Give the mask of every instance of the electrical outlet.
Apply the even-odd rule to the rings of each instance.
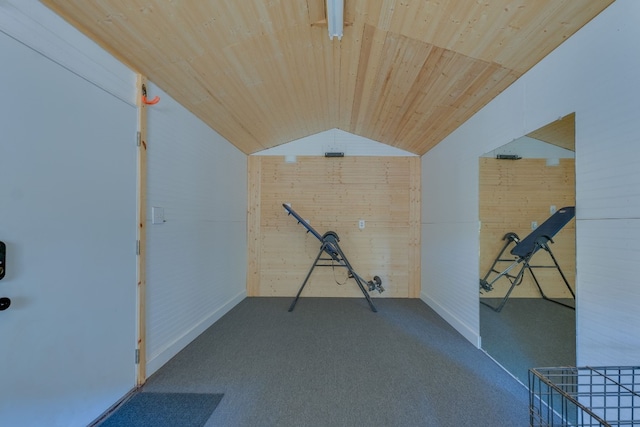
[[[534,230],[538,227],[538,223],[536,221],[532,221],[531,224],[531,229]]]
[[[556,209],[557,210],[555,205],[551,205],[550,208],[550,214],[552,215],[556,213]]]
[[[365,228],[365,220],[361,220],[363,219],[359,220],[358,225],[359,229],[361,229],[361,230]]]

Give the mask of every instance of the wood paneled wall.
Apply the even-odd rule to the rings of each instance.
[[[420,292],[420,212],[421,202],[420,157],[346,157],[342,158],[298,157],[296,163],[286,163],[283,156],[249,156],[248,266],[247,279],[247,292],[249,296],[294,296],[302,283],[320,249],[320,242],[287,214],[281,204],[288,203],[319,232],[335,231],[340,238],[340,245],[357,273],[368,281],[375,275],[380,276],[386,291],[379,297],[418,297]],[[362,297],[361,293],[353,280],[346,280],[347,272],[345,268],[318,267],[314,271],[301,296],[345,297]],[[360,230],[357,223],[365,219],[365,228]]]
[[[496,256],[505,243],[502,239],[507,232],[514,232],[522,239],[531,233],[531,222],[536,221],[539,225],[550,216],[550,206],[554,205],[559,209],[565,206],[575,206],[575,159],[560,159],[559,166],[547,166],[545,159],[498,160],[493,158],[480,158],[480,187],[479,191],[481,228],[480,233],[480,277],[484,277]],[[550,247],[570,285],[575,289],[575,218],[555,236]],[[571,297],[556,269],[536,269],[535,273],[546,295],[550,297],[561,298]],[[540,295],[529,273],[526,273],[522,284],[515,288],[511,297],[539,297]],[[506,279],[502,279],[494,285],[494,291],[482,295],[486,297],[503,297],[510,285]],[[549,256],[545,251],[541,251],[533,257],[532,265],[553,265]],[[495,268],[502,271],[509,263],[501,263]],[[502,258],[511,258],[508,250]]]

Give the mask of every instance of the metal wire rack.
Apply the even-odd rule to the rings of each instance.
[[[640,426],[640,367],[569,367],[537,368],[529,370],[530,420],[530,427],[554,427],[629,426]]]

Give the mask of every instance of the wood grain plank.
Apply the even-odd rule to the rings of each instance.
[[[336,160],[322,157],[300,156],[295,164],[285,163],[281,156],[252,156],[254,162],[260,162],[260,195],[251,196],[260,207],[260,236],[258,240],[260,254],[259,295],[294,295],[320,248],[320,242],[301,228],[284,210],[281,203],[290,203],[299,214],[321,233],[331,230],[340,236],[340,244],[352,265],[368,281],[376,274],[383,279],[383,285],[390,290],[379,297],[409,297],[419,292],[420,160],[416,157],[347,157]],[[362,296],[355,285],[334,287],[333,271],[315,271],[304,295],[329,296]],[[358,226],[359,219],[364,219],[367,225],[361,230]]]
[[[248,262],[247,271],[247,296],[255,296],[260,295],[260,273],[262,264],[261,253],[262,230],[260,225],[261,219],[261,166],[260,157],[249,156],[247,168],[248,172],[248,201],[247,224],[247,258]]]
[[[139,387],[146,382],[147,376],[146,364],[147,360],[146,349],[146,299],[146,261],[147,193],[147,105],[142,101],[143,89],[147,84],[147,78],[139,73],[136,78],[137,94],[136,98],[138,122],[139,144],[137,148],[137,217],[138,225],[137,229],[138,251],[136,263],[137,263],[137,340],[138,362],[136,366],[136,383]]]
[[[345,6],[345,27],[343,40],[329,40],[325,27],[318,24],[324,17],[323,1],[299,0],[278,1],[246,0],[239,2],[212,0],[194,2],[153,0],[105,0],[90,2],[79,0],[42,0],[47,5],[133,69],[141,73],[245,153],[250,154],[323,131],[337,128],[421,155],[427,152],[614,0],[536,0],[455,1],[383,0],[378,1],[348,0]]]

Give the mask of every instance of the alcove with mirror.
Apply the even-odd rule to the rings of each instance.
[[[575,366],[575,278],[576,274],[575,237],[575,219],[571,208],[575,207],[575,114],[572,113],[520,138],[481,156],[479,160],[480,277],[480,324],[481,346],[489,355],[523,383],[527,384],[528,369],[536,367]],[[519,257],[511,252],[521,242],[521,249],[528,241],[533,245],[528,257]],[[563,222],[555,224],[564,215]]]

